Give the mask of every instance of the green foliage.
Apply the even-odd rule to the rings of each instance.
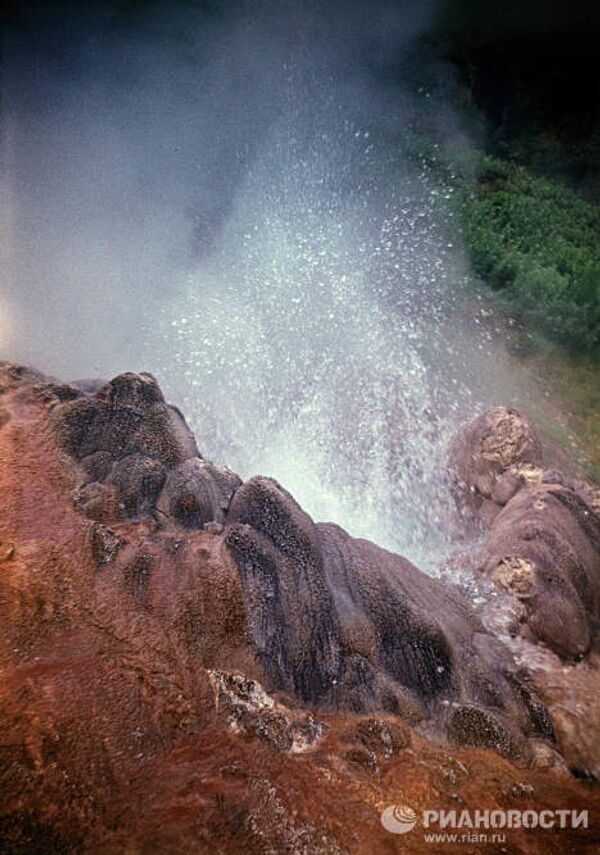
[[[499,292],[508,305],[548,336],[575,351],[592,355],[600,352],[600,209],[556,181],[536,177],[523,168],[483,155],[475,190],[463,195],[462,210],[465,241],[476,273]]]

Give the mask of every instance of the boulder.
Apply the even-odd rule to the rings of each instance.
[[[332,697],[340,675],[340,631],[331,593],[326,584],[320,541],[312,520],[277,482],[267,478],[255,477],[236,490],[227,515],[225,541],[239,570],[246,595],[249,626],[258,657],[273,686],[286,690],[311,703]]]
[[[450,449],[450,466],[457,480],[458,494],[472,507],[479,507],[488,501],[502,507],[524,485],[542,480],[542,449],[534,428],[524,415],[515,410],[504,407],[495,407],[484,413],[463,427],[453,439]]]
[[[59,447],[79,462],[98,452],[108,453],[115,461],[131,455],[138,454],[159,461],[168,469],[187,458],[199,456],[194,437],[178,410],[166,403],[156,380],[151,375],[126,373],[115,378],[104,386],[94,395],[81,396],[55,408],[52,413],[52,423]]]
[[[167,477],[165,467],[160,461],[139,453],[133,453],[115,462],[110,476],[110,480],[117,490],[127,516],[135,516],[151,511],[156,502]]]
[[[598,628],[600,617],[600,517],[580,493],[563,485],[542,483],[521,490],[496,517],[478,562],[479,570],[503,593],[519,602],[521,617],[520,629],[535,639],[544,643],[563,658],[575,658],[586,653]]]

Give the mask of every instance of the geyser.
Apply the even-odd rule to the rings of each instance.
[[[4,130],[12,254],[3,282],[17,331],[7,355],[71,376],[107,376],[126,369],[151,370],[186,412],[205,454],[247,476],[260,473],[276,477],[316,519],[333,520],[430,568],[447,552],[452,538],[452,504],[443,473],[450,431],[477,406],[516,398],[504,351],[477,325],[477,300],[464,284],[468,276],[452,214],[450,193],[426,168],[417,148],[460,140],[459,124],[446,104],[446,89],[417,42],[432,12],[427,3],[230,4],[219,15],[170,7],[127,20],[111,14],[41,12],[8,31]]]

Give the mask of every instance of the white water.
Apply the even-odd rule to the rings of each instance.
[[[402,76],[419,76],[419,54],[410,54],[413,37],[427,25],[427,3],[315,3],[297,1],[286,5],[237,3],[228,18],[212,20],[168,8],[165,19],[121,29],[78,13],[8,38],[2,135],[6,173],[2,214],[10,229],[2,282],[4,354],[67,377],[109,375],[125,370],[151,370],[194,427],[202,453],[247,477],[259,473],[275,476],[317,520],[331,520],[431,568],[451,548],[454,516],[444,474],[446,443],[456,424],[490,403],[511,403],[517,387],[502,349],[481,331],[449,199],[410,150],[415,129],[442,141],[461,142],[458,123],[446,103],[445,69],[433,73],[433,84],[414,85]]]
[[[464,260],[454,246],[449,192],[435,185],[399,145],[392,149],[383,129],[352,122],[347,108],[335,110],[335,93],[318,112],[312,102],[312,127],[307,133],[303,113],[295,110],[277,125],[239,184],[232,211],[217,245],[189,277],[184,298],[168,312],[163,331],[166,359],[160,372],[192,424],[203,453],[248,477],[260,473],[276,477],[315,519],[336,521],[357,536],[367,537],[430,567],[448,551],[455,516],[445,474],[446,446],[453,429],[475,404],[469,363],[488,343],[476,327],[468,329],[469,343],[461,342],[460,306],[463,300]]]

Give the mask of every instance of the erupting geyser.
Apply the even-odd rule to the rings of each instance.
[[[213,0],[18,4],[4,33],[1,217],[8,249],[2,257],[0,316],[0,850],[8,855],[421,855],[427,842],[425,816],[499,816],[499,849],[540,854],[598,851],[599,831],[587,824],[600,801],[600,511],[599,489],[579,475],[571,455],[545,441],[558,405],[532,389],[530,369],[509,352],[519,289],[553,295],[540,318],[557,335],[551,309],[567,294],[559,290],[589,276],[563,325],[572,341],[579,325],[592,343],[592,205],[579,206],[564,189],[546,206],[546,185],[533,176],[520,186],[521,167],[484,157],[478,176],[450,71],[441,66],[436,3],[416,0]],[[539,198],[562,228],[566,215],[556,200],[570,198],[587,251],[568,235],[557,256],[537,210],[534,238],[515,249],[511,241]],[[487,264],[516,302],[485,299],[462,247],[482,276]],[[571,826],[532,828],[540,816],[579,817]],[[507,812],[532,822],[501,824]]]
[[[133,368],[153,371],[188,415],[208,454],[247,476],[263,472],[279,478],[316,518],[333,520],[431,567],[448,552],[453,533],[452,505],[442,472],[445,448],[452,429],[478,406],[514,399],[517,391],[501,347],[479,328],[475,295],[463,287],[468,273],[454,225],[450,190],[433,175],[418,151],[425,137],[439,147],[461,138],[460,127],[418,38],[429,22],[429,3],[285,4],[235,4],[228,14],[211,15],[181,10],[120,23],[74,11],[68,23],[52,14],[11,34],[7,41],[5,149],[12,165],[8,178],[13,215],[13,257],[6,283],[15,305],[16,336],[8,355],[69,376],[105,376]],[[33,44],[38,62],[27,62]]]

